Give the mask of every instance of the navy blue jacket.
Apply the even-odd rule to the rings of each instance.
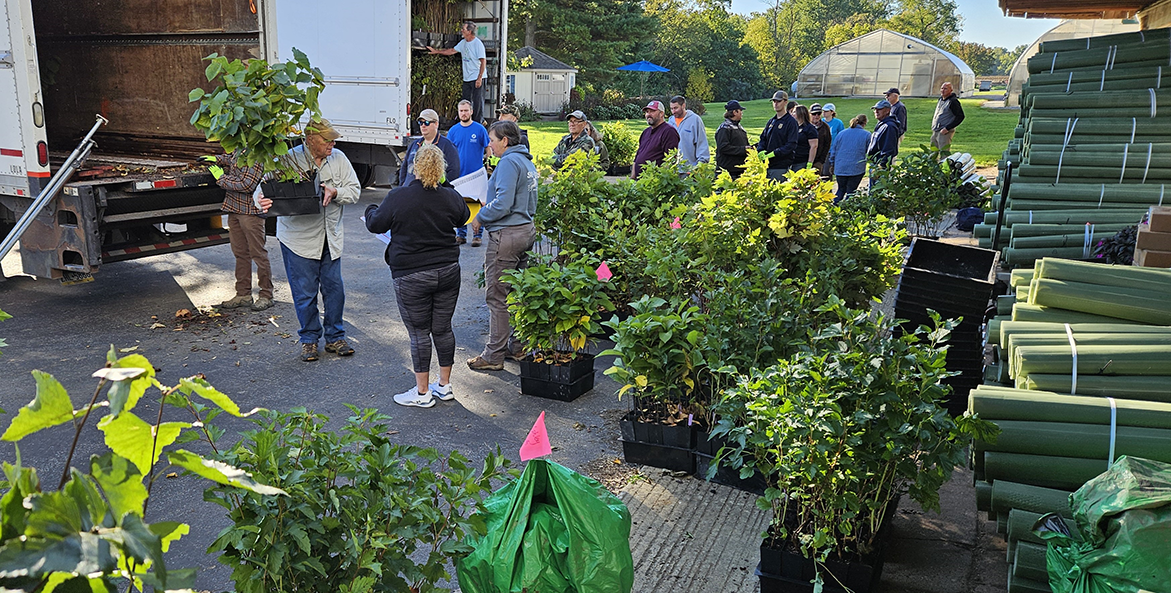
[[[880,166],[888,166],[898,154],[898,140],[900,125],[899,120],[889,115],[880,121],[871,137],[867,152],[867,157]]]
[[[771,118],[762,132],[757,147],[758,152],[773,152],[774,156],[769,160],[768,169],[787,169],[793,164],[798,138],[798,131],[799,125],[793,117],[787,113],[783,116]]]
[[[435,144],[443,151],[446,163],[446,181],[450,183],[459,178],[461,166],[458,151],[454,144],[444,136],[439,135]],[[423,140],[421,136],[410,141],[406,156],[401,164],[398,176],[398,186],[405,186],[415,179],[413,168],[414,159]]]

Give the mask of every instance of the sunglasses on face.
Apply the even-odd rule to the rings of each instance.
[[[434,120],[418,119],[417,122],[420,126],[427,126],[436,123],[438,123]]]

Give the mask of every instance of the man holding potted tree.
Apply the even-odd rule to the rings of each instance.
[[[347,344],[342,321],[345,298],[340,259],[343,251],[343,222],[344,205],[358,202],[361,188],[354,169],[344,154],[333,146],[340,135],[326,119],[315,118],[306,126],[304,143],[289,151],[286,161],[301,171],[316,171],[314,182],[322,188],[322,209],[316,214],[278,217],[277,233],[297,315],[300,324],[301,360],[307,362],[318,360],[318,342],[324,333],[326,351],[349,357],[355,350]],[[318,312],[317,299],[320,292],[323,307],[324,327]]]

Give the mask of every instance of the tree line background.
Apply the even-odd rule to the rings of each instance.
[[[1027,44],[1010,49],[958,41],[963,22],[955,0],[900,0],[890,3],[879,0],[775,0],[767,10],[744,16],[730,12],[730,0],[510,0],[509,47],[532,46],[578,69],[578,92],[585,95],[638,96],[640,75],[614,71],[616,67],[645,58],[672,71],[647,78],[646,93],[660,95],[684,91],[687,96],[705,101],[764,98],[777,89],[787,89],[807,63],[828,48],[880,28],[911,35],[952,52],[968,63],[977,76],[1007,74]]]

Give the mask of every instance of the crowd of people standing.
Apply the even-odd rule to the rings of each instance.
[[[472,228],[471,247],[479,247],[487,234],[484,269],[490,333],[481,353],[466,362],[475,371],[502,371],[504,361],[524,356],[513,337],[507,307],[508,285],[500,280],[507,270],[523,269],[536,238],[533,220],[538,200],[538,177],[526,132],[518,126],[519,111],[514,105],[501,106],[489,128],[481,123],[483,67],[482,45],[467,24],[463,42],[454,49],[432,51],[464,54],[464,99],[457,104],[459,119],[443,135],[436,110],[423,109],[416,120],[420,134],[408,143],[395,186],[380,204],[367,207],[364,218],[368,231],[390,237],[383,256],[390,270],[399,312],[409,336],[415,384],[393,398],[397,404],[427,408],[454,397],[451,379],[456,345],[452,322],[461,287],[460,245],[467,243],[467,226]],[[715,132],[715,165],[738,179],[752,147],[766,162],[769,179],[782,179],[791,171],[810,168],[827,180],[837,178],[836,203],[858,189],[869,165],[871,172],[891,164],[908,129],[907,112],[895,87],[873,106],[875,131],[867,131],[868,117],[860,113],[847,124],[837,117],[834,103],[798,105],[782,90],[772,96],[773,115],[754,144],[742,124],[744,108],[737,100],[726,102],[724,120]],[[315,214],[277,217],[276,232],[299,324],[300,360],[308,362],[319,360],[318,344],[324,337],[325,351],[343,357],[355,354],[342,324],[345,296],[341,271],[344,205],[357,203],[361,188],[351,162],[334,145],[340,135],[326,119],[315,118],[306,126],[304,141],[286,156],[300,171],[309,171],[320,191],[321,209]],[[248,307],[258,311],[272,307],[273,289],[265,241],[264,216],[273,203],[260,192],[261,170],[236,164],[238,154],[210,157],[219,185],[225,189],[224,205],[236,267],[236,295],[220,304],[224,308]],[[641,133],[630,176],[637,178],[648,163],[662,163],[673,150],[691,167],[712,160],[703,120],[677,95],[666,106],[654,99],[642,109],[647,126]],[[568,131],[552,152],[552,165],[559,169],[573,152],[595,152],[603,169],[610,165],[603,137],[581,110],[566,116]],[[950,83],[943,83],[932,123],[931,145],[946,150],[965,116]],[[476,215],[451,182],[483,174],[487,190]],[[429,380],[433,349],[440,365],[437,381]],[[256,266],[260,298],[252,300],[252,267]]]

